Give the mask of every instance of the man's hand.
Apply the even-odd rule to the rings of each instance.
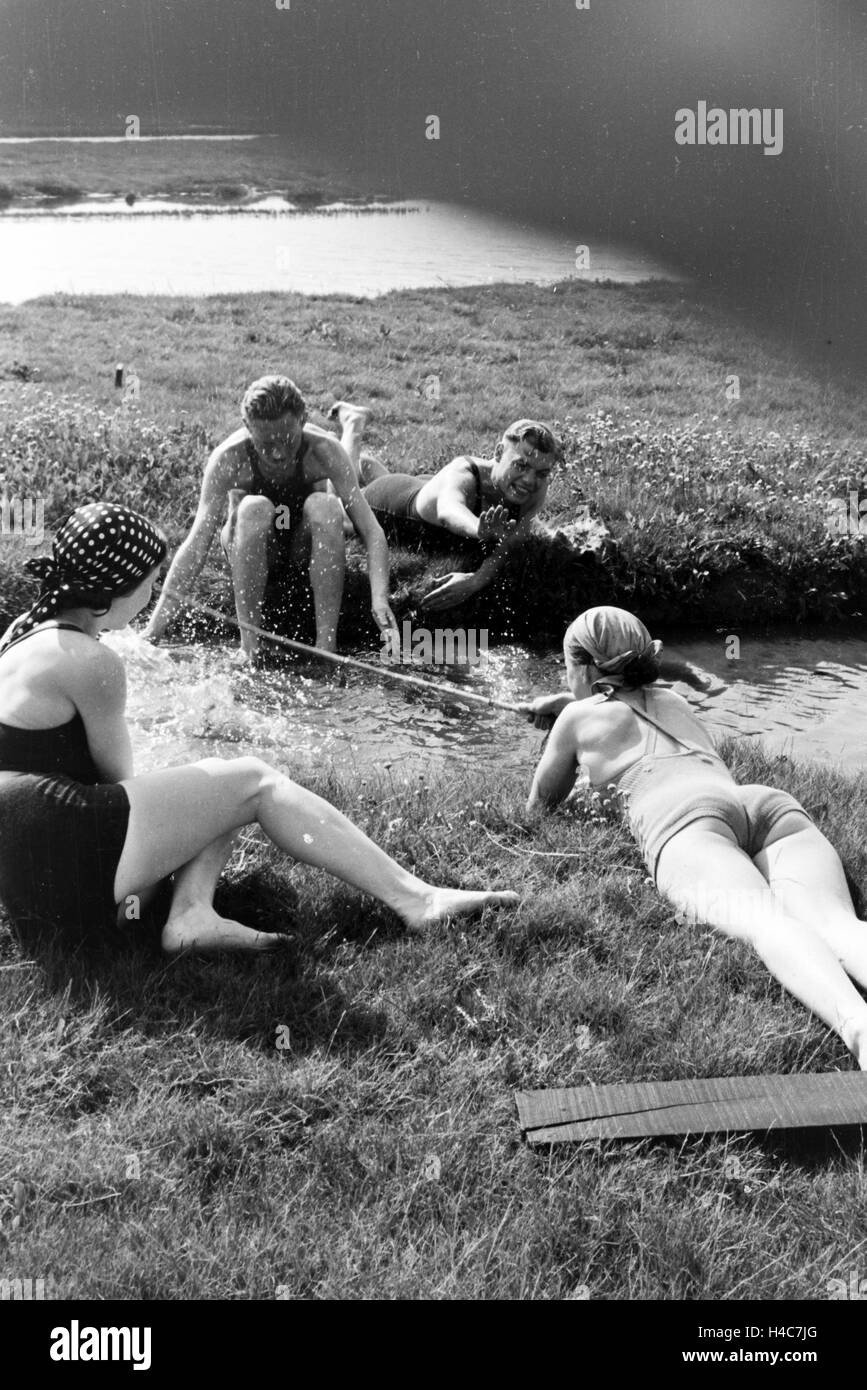
[[[440,578],[435,585],[421,600],[422,605],[433,610],[445,609],[457,605],[478,592],[480,586],[474,573],[452,572]]]
[[[510,517],[506,508],[500,503],[481,512],[479,516],[478,540],[484,542],[495,539],[503,539],[514,531],[517,525],[516,520]]]
[[[397,621],[387,598],[373,602],[371,610],[374,620],[380,632],[393,633],[395,638],[399,643],[399,633]]]

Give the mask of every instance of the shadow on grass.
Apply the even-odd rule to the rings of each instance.
[[[594,1140],[535,1146],[529,1151],[557,1173],[572,1166],[581,1152],[592,1152],[601,1160],[649,1160],[655,1154],[692,1161],[698,1165],[718,1159],[720,1164],[720,1186],[730,1200],[747,1205],[768,1188],[780,1186],[782,1176],[773,1181],[776,1173],[787,1168],[796,1168],[805,1174],[824,1172],[834,1159],[847,1160],[864,1155],[866,1122],[862,1125],[850,1123],[781,1130],[755,1131],[722,1130],[703,1135],[655,1136],[640,1140]]]
[[[359,912],[358,894],[329,895],[329,927],[323,932],[314,912],[306,922],[298,912],[298,893],[266,868],[220,883],[214,901],[220,914],[274,935],[276,922],[286,929],[274,953],[167,957],[160,949],[160,931],[169,904],[166,893],[157,908],[128,930],[105,931],[97,940],[77,940],[32,927],[7,925],[0,933],[1,953],[10,968],[33,962],[41,972],[47,992],[67,998],[85,1014],[99,999],[113,1019],[146,1035],[176,1038],[180,1032],[202,1039],[242,1042],[268,1054],[285,1049],[297,1057],[322,1049],[346,1055],[368,1048],[388,1034],[389,1016],[351,1000],[337,984],[326,962],[343,941],[358,938],[362,943],[400,933],[400,924],[377,923],[378,912]]]

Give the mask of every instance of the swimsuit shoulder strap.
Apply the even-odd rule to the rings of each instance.
[[[34,635],[35,633],[44,631],[49,629],[41,627],[30,629],[30,630],[13,639],[5,646],[0,654],[0,656],[5,655],[12,647]],[[52,625],[52,630],[68,630],[72,631],[83,632],[78,626],[73,624],[60,622]]]
[[[652,748],[647,750],[654,753],[658,742],[658,732],[662,733],[685,749],[706,754],[712,751],[705,746],[686,738],[681,734],[677,733],[663,720],[656,718],[646,711],[646,695],[644,695],[645,709],[640,711],[631,706],[637,716],[647,722],[655,732],[655,736]]]
[[[655,755],[659,737],[659,726],[655,725],[654,721],[633,706],[629,705],[638,718],[643,719],[651,726],[651,738],[642,756],[643,757]],[[596,703],[606,703],[617,698],[615,687],[610,687],[606,690],[598,693],[592,697]],[[621,705],[628,702],[620,700]]]
[[[264,484],[265,480],[262,476],[259,466],[258,457],[251,438],[246,439],[246,449],[247,459],[253,473],[254,479],[259,485]]]
[[[483,497],[481,473],[475,459],[469,456],[464,456],[467,460],[476,485],[476,515],[480,515],[483,504]],[[505,503],[506,510],[511,519],[519,521],[521,514],[521,508],[519,504]]]
[[[659,739],[659,733],[663,734],[686,750],[706,754],[713,753],[712,749],[686,738],[669,727],[665,721],[656,718],[648,712],[630,704],[629,707],[637,717],[651,726],[653,737],[643,756],[651,756],[655,754]],[[598,693],[595,697],[598,703],[618,698],[617,689],[612,687],[606,691]],[[628,704],[626,700],[620,700],[624,704]]]
[[[480,472],[477,464],[475,460],[469,456],[465,456],[469,464],[470,470],[474,479],[476,487],[476,504],[477,514],[481,512],[482,500],[482,485]]]

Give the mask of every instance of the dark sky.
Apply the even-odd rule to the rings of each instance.
[[[0,0],[0,123],[7,133],[29,129],[122,131],[125,113],[139,114],[143,131],[218,121],[238,129],[295,130],[352,159],[355,168],[409,189],[458,197],[566,226],[592,247],[593,234],[640,241],[727,290],[734,305],[759,312],[791,340],[830,364],[867,359],[867,91],[867,0],[592,0],[586,12],[569,0],[291,0],[288,11],[264,0]],[[686,147],[675,144],[675,110],[703,101],[723,107],[783,108],[784,151],[774,158],[751,146]],[[425,117],[440,117],[441,140],[425,140]]]

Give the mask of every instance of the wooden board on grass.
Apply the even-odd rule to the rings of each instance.
[[[597,1138],[622,1139],[726,1131],[741,1132],[867,1123],[867,1072],[848,1072],[745,1076],[613,1084],[515,1092],[521,1128],[529,1144],[538,1145]]]

